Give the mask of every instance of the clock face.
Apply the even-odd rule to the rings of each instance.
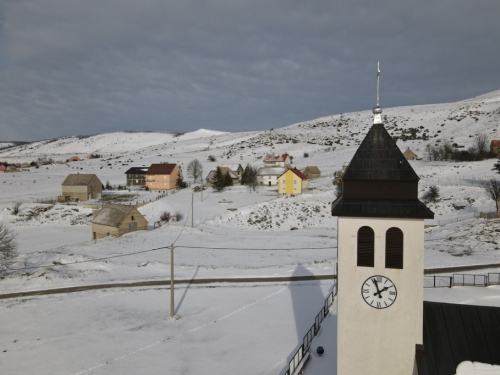
[[[367,304],[374,308],[381,309],[386,308],[390,306],[395,302],[397,295],[397,291],[395,286],[389,278],[379,275],[368,277],[368,279],[362,284],[361,293],[362,297]]]

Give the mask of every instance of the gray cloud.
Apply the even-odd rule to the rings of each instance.
[[[203,128],[231,131],[267,129],[335,113],[369,109],[374,106],[376,61],[381,60],[382,80],[382,105],[386,107],[462,100],[500,88],[500,51],[498,47],[500,3],[495,0],[483,0],[475,3],[447,0],[425,1],[409,4],[396,0],[348,2],[261,1],[217,0],[208,1],[112,0],[85,0],[73,1],[38,0],[34,1],[9,1],[0,5],[0,140],[33,140],[68,135],[127,130],[187,131]]]

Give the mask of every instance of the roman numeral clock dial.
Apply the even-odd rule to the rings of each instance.
[[[367,304],[374,308],[383,309],[391,306],[395,301],[397,296],[397,292],[396,287],[392,281],[386,277],[380,275],[376,275],[368,278],[363,284],[361,288],[361,293],[362,297]]]

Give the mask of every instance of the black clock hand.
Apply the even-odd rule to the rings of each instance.
[[[381,292],[386,291],[390,288],[388,287],[384,287],[383,289],[374,294],[375,295],[377,295],[378,293],[380,299],[381,297],[382,299]]]
[[[381,298],[380,291],[378,285],[378,284],[375,278],[373,278],[372,281],[375,286],[376,286],[377,291],[378,292],[374,294],[376,297],[377,293],[379,296],[379,298]]]

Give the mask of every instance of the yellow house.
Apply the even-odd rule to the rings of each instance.
[[[307,181],[308,179],[306,175],[300,171],[296,169],[289,169],[278,177],[278,194],[298,194],[302,193],[304,189],[307,189]]]

